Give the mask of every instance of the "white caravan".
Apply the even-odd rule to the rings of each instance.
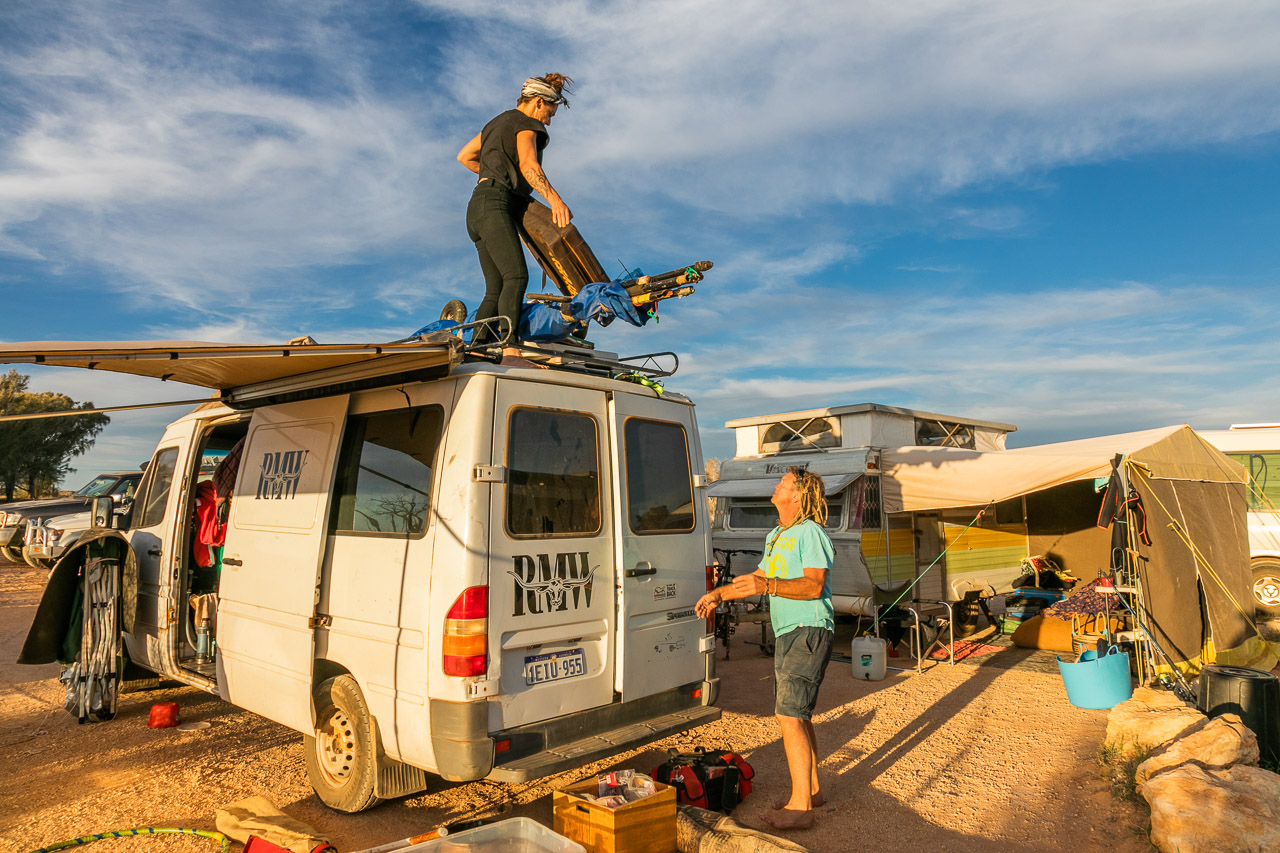
[[[233,347],[195,343],[0,345],[0,359],[113,369],[204,384],[221,395],[170,425],[152,457],[124,533],[139,565],[136,619],[123,638],[130,661],[152,672],[199,688],[305,734],[308,775],[320,798],[334,809],[354,811],[426,788],[428,772],[452,780],[519,781],[568,769],[717,719],[713,637],[693,605],[710,586],[710,526],[694,405],[686,397],[609,377],[633,368],[605,354],[559,348],[547,362],[579,362],[577,368],[523,369],[463,361],[455,340],[374,347]],[[241,456],[218,569],[197,565],[196,493],[222,456]],[[191,596],[216,594],[214,642],[206,651]]]
[[[1247,518],[1255,605],[1258,611],[1271,616],[1280,616],[1280,475],[1280,424],[1241,424],[1232,426],[1227,430],[1197,430],[1200,435],[1246,469],[1250,477]],[[1277,467],[1276,483],[1270,482],[1270,467],[1274,463]]]
[[[755,569],[766,534],[778,521],[770,500],[773,487],[791,466],[801,466],[823,477],[828,499],[827,528],[836,551],[830,583],[837,614],[872,614],[876,591],[900,587],[919,576],[972,518],[972,514],[946,511],[886,516],[881,505],[880,450],[903,446],[949,446],[984,451],[1004,451],[1006,434],[1017,429],[1013,425],[867,403],[736,419],[725,424],[736,433],[736,456],[722,464],[719,478],[708,491],[716,500],[713,543],[719,559],[731,558],[734,575]],[[1000,507],[982,522],[982,529],[967,534],[964,552],[953,554],[927,574],[908,597],[930,600],[962,600],[967,592],[980,589],[985,594],[1008,591],[1026,553],[1026,527],[1019,501],[1016,506]]]

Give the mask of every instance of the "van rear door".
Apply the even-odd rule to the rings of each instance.
[[[616,496],[621,594],[617,633],[619,665],[616,687],[625,702],[705,678],[705,654],[699,653],[707,624],[693,612],[695,603],[706,590],[707,542],[709,523],[703,491],[693,489],[694,466],[701,467],[691,407],[629,393],[616,393],[612,403],[613,451],[620,482]]]
[[[504,485],[492,487],[489,584],[489,632],[490,676],[500,680],[501,728],[550,719],[612,702],[614,685],[615,566],[609,468],[606,463],[609,431],[604,391],[551,384],[501,380],[496,383],[492,459],[505,468]]]
[[[334,461],[348,405],[347,395],[265,407],[254,412],[240,466],[228,526],[219,587],[220,598],[217,629],[220,693],[232,703],[307,734],[312,733],[311,680],[314,652],[315,609],[335,465]]]

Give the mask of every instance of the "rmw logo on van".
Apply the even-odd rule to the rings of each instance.
[[[262,461],[256,499],[291,499],[296,496],[301,473],[307,459],[308,450],[265,452]]]
[[[508,572],[515,580],[513,616],[519,616],[587,607],[591,606],[593,577],[598,566],[588,568],[589,552],[571,552],[555,554],[554,566],[549,554],[513,556],[514,569]]]

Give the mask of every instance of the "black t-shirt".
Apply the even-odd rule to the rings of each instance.
[[[532,189],[520,171],[516,140],[517,133],[526,130],[534,131],[538,160],[541,164],[542,152],[549,139],[545,125],[514,108],[495,117],[482,128],[479,179],[488,179],[518,194],[531,195]]]

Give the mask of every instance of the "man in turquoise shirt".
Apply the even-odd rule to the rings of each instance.
[[[829,577],[833,559],[833,546],[823,526],[826,519],[826,499],[821,477],[795,466],[779,482],[771,499],[779,514],[779,526],[770,532],[758,571],[734,579],[733,584],[707,593],[696,605],[698,615],[708,618],[722,601],[764,594],[769,595],[770,617],[775,636],[775,715],[779,723],[791,778],[791,794],[789,800],[775,804],[777,815],[765,819],[777,829],[804,829],[813,825],[813,808],[824,803],[817,776],[816,737],[811,719],[832,647],[834,635],[834,616]]]

